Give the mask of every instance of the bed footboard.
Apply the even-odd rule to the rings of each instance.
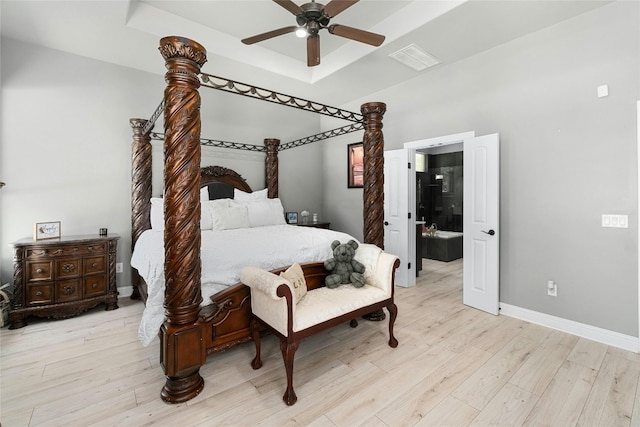
[[[247,286],[239,284],[211,296],[212,304],[204,307],[200,310],[199,322],[202,326],[207,356],[230,348],[251,339],[249,324],[251,315],[250,290]]]

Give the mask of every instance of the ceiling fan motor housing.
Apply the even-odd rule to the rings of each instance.
[[[320,29],[326,27],[330,21],[330,17],[324,13],[324,5],[313,2],[301,5],[300,8],[304,11],[296,16],[296,21],[299,26],[306,26],[309,34],[316,35]]]

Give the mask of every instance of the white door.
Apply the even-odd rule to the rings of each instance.
[[[499,308],[499,149],[499,134],[492,134],[464,140],[463,169],[464,179],[463,238],[463,304],[497,315]]]
[[[414,168],[410,167],[409,150],[405,149],[384,151],[384,154],[384,240],[385,251],[396,255],[400,258],[401,264],[395,275],[395,284],[399,286],[408,287],[415,285],[415,245],[409,245],[409,228],[414,220],[409,218],[409,177]]]

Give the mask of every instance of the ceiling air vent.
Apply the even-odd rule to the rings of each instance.
[[[404,48],[389,55],[390,57],[407,66],[417,71],[421,71],[438,64],[439,62],[437,59],[423,50],[415,44],[410,44]]]

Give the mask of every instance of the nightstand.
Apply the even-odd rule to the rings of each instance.
[[[60,318],[71,317],[102,303],[106,303],[106,310],[118,309],[115,266],[118,235],[110,234],[106,236],[87,235],[62,237],[57,239],[35,241],[30,238],[20,240],[11,244],[14,250],[14,295],[9,313],[10,329],[16,329],[26,326],[26,317],[34,316]]]
[[[330,222],[318,222],[312,223],[314,222],[311,222],[307,223],[299,223],[296,225],[301,226],[312,227],[316,228],[329,229],[330,227]]]

